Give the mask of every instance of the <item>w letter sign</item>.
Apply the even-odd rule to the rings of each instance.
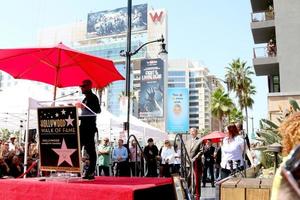
[[[163,15],[163,11],[160,11],[160,13],[158,15],[156,11],[153,15],[153,13],[150,13],[150,16],[152,20],[155,24],[157,22],[161,22],[161,20]]]

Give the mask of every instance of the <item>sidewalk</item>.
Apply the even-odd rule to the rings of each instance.
[[[217,199],[215,197],[216,191],[215,193],[216,188],[214,186],[214,188],[209,185],[211,184],[207,184],[210,186],[206,186],[204,189],[202,186],[201,191],[201,198],[199,199],[204,200],[213,200]]]

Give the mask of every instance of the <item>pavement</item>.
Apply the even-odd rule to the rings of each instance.
[[[201,195],[200,200],[215,200],[216,198],[216,187],[211,187],[209,183],[205,186],[207,187],[202,187],[201,190]]]

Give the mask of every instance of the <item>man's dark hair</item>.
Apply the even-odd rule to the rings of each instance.
[[[239,130],[243,130],[243,124],[239,122],[236,124],[236,125]]]
[[[146,141],[149,143],[149,142],[153,142],[153,140],[154,139],[150,138]]]

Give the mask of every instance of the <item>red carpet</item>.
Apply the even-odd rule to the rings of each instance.
[[[171,178],[140,178],[136,177],[132,178],[122,177],[96,177],[96,179],[91,181],[87,181],[80,179],[52,179],[46,178],[45,181],[39,181],[39,179],[0,179],[0,200],[18,200],[22,199],[35,200],[47,200],[51,199],[58,200],[86,200],[90,199],[94,200],[107,199],[116,200],[123,199],[121,200],[144,199],[153,199],[157,200],[162,198],[165,199],[174,199],[173,183]]]

